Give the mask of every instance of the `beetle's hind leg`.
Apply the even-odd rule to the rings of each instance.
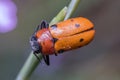
[[[47,65],[50,65],[49,55],[42,55],[44,60]]]

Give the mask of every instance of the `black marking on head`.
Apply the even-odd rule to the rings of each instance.
[[[51,26],[50,27],[50,28],[55,29],[57,29],[57,25],[55,24]]]
[[[82,38],[81,37],[80,42],[83,42],[85,40]]]
[[[65,50],[61,49],[57,52],[59,53],[63,53],[64,51]]]
[[[80,24],[75,24],[75,27],[78,27],[76,28],[80,27]]]
[[[57,38],[53,38],[52,41],[55,43],[58,39]]]

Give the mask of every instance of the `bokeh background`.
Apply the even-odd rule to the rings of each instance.
[[[49,66],[45,66],[47,65],[43,62],[39,64],[39,65],[32,75],[30,79],[31,80],[120,80],[120,0],[81,0],[81,2],[78,8],[72,17],[76,17],[81,16],[85,17],[91,20],[95,24],[95,28],[96,32],[94,40],[88,45],[79,49],[74,50],[66,52],[57,56],[50,56],[51,60],[51,65]],[[0,31],[0,80],[14,80],[29,55],[29,54],[31,50],[29,42],[29,38],[38,24],[40,24],[41,20],[45,19],[49,22],[63,7],[69,4],[70,0],[0,0],[0,8],[1,8],[1,4],[2,2],[11,4],[9,6],[11,13],[10,13],[6,15],[13,14],[11,15],[13,16],[9,17],[9,22],[14,23],[11,27],[8,23],[8,28],[12,28],[7,31],[3,31],[7,29],[2,26],[2,27]],[[0,13],[0,18],[3,22],[4,16],[2,19]],[[0,9],[4,11],[5,9]],[[1,28],[1,24],[0,22],[0,26]],[[10,7],[13,6],[12,8]]]

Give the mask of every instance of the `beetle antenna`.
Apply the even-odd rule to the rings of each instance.
[[[34,36],[36,33],[41,27],[42,26],[38,25],[35,30],[33,34]]]

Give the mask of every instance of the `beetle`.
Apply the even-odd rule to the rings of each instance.
[[[76,17],[78,18],[73,18],[60,22],[56,24],[54,24],[50,26],[49,25],[45,20],[42,21],[40,25],[38,25],[38,26],[33,34],[30,39],[30,43],[34,54],[39,60],[39,56],[38,58],[37,54],[41,53],[46,64],[48,65],[50,64],[49,61],[49,55],[56,54],[54,55],[58,55],[60,53],[64,53],[62,52],[74,49],[79,48],[86,45],[92,41],[94,37],[95,31],[93,28],[94,28],[94,24],[88,19],[83,17]]]

